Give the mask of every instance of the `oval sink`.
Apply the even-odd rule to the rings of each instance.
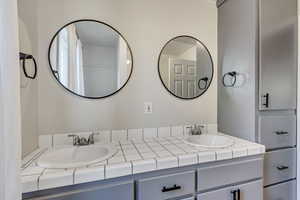
[[[232,146],[234,144],[234,140],[228,137],[220,135],[206,134],[202,135],[192,136],[187,137],[184,141],[188,144],[199,147],[210,148],[224,148]]]
[[[45,168],[55,168],[53,169],[70,168],[81,167],[97,163],[107,159],[113,156],[118,150],[114,147],[106,145],[89,145],[91,146],[72,147],[52,150],[42,155],[37,162],[38,166]]]

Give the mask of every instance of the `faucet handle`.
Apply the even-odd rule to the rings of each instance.
[[[88,139],[88,143],[90,144],[94,144],[95,142],[94,136],[97,135],[101,134],[97,132],[93,132],[89,135]]]
[[[70,134],[69,136],[68,134],[68,137],[72,137],[73,139],[73,144],[74,146],[79,144],[80,140],[80,137],[79,136],[74,134]]]

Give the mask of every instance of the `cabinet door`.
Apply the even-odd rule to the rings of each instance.
[[[229,187],[222,189],[198,195],[198,200],[255,200],[262,200],[263,198],[263,185],[262,180],[258,180],[260,181],[257,181],[245,184],[232,187]]]
[[[260,0],[260,40],[259,75],[260,110],[271,110],[294,109],[296,108],[296,103],[297,55],[297,0]]]

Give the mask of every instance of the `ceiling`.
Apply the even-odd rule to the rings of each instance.
[[[107,25],[96,22],[86,21],[82,21],[84,22],[77,22],[76,25],[77,34],[83,45],[89,45],[104,46],[115,47],[119,44],[118,43],[120,37],[118,33],[108,26]]]

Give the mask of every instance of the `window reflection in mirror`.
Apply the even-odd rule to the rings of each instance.
[[[128,44],[121,34],[114,29],[109,25],[92,20],[81,20],[69,24],[62,28],[53,38],[49,50],[49,62],[53,73],[56,79],[67,89],[73,93],[80,96],[90,98],[102,98],[113,94],[120,90],[127,82],[132,72],[132,54]]]
[[[193,99],[198,97],[205,93],[209,87],[213,77],[213,64],[211,56],[207,48],[198,40],[190,36],[179,36],[169,41],[163,48],[160,54],[158,67],[159,71],[159,75],[163,84],[168,91],[173,95],[179,98],[186,99]]]

